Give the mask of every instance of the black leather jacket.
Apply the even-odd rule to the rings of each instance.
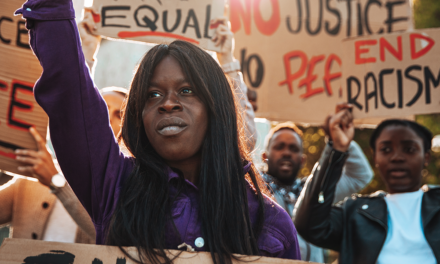
[[[304,239],[317,246],[331,249],[340,252],[339,259],[339,264],[375,264],[386,239],[387,231],[387,207],[384,197],[386,193],[382,191],[366,196],[355,195],[332,207],[332,203],[336,185],[341,175],[343,166],[347,157],[347,153],[343,153],[333,149],[323,163],[316,167],[313,176],[309,178],[299,198],[295,221],[295,226],[298,232]],[[434,253],[438,263],[440,263],[440,188],[430,188],[426,185],[421,188],[425,192],[422,199],[422,219],[425,236]]]

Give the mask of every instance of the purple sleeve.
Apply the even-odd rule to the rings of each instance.
[[[49,125],[52,142],[63,173],[77,196],[92,218],[96,226],[106,224],[114,211],[114,207],[119,195],[119,189],[123,181],[131,171],[133,166],[132,159],[125,157],[121,152],[110,127],[107,106],[92,81],[81,49],[80,40],[74,17],[74,11],[71,0],[28,0],[15,14],[22,14],[26,21],[30,36],[30,43],[33,50],[43,68],[43,73],[35,85],[34,92],[37,101],[49,116]]]

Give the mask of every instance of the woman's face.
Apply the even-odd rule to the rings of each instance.
[[[159,155],[166,160],[168,164],[176,162],[180,162],[188,160],[198,156],[208,127],[208,118],[207,109],[193,89],[183,73],[179,63],[172,56],[167,56],[158,64],[154,71],[148,90],[148,97],[142,113],[145,132],[152,145]]]
[[[103,97],[108,107],[109,117],[110,124],[114,134],[116,136],[118,135],[121,127],[121,107],[123,102],[125,98],[124,96],[116,92],[107,92],[103,94]]]
[[[375,163],[390,193],[397,193],[417,191],[420,187],[422,182],[422,177],[421,170],[427,165],[429,158],[429,152],[424,153],[423,145],[423,141],[411,128],[395,125],[397,126],[389,126],[384,129],[376,140]]]

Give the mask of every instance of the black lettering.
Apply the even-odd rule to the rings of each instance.
[[[16,42],[16,46],[28,49],[30,49],[30,47],[28,43],[26,42],[22,42],[22,40],[21,38],[23,34],[27,35],[28,34],[28,30],[25,27],[25,21],[19,21],[17,25],[17,33]]]
[[[126,259],[124,258],[117,258],[116,264],[126,264]]]
[[[350,37],[351,35],[351,0],[348,0],[346,1],[347,5],[347,37]]]
[[[75,255],[71,254],[71,253],[59,250],[51,250],[52,253],[49,253],[41,254],[37,256],[30,256],[25,258],[24,260],[24,264],[46,263],[67,264],[72,264],[74,263]]]
[[[294,30],[292,29],[291,24],[291,17],[289,16],[287,16],[286,21],[287,27],[290,33],[291,33],[295,34],[300,32],[302,25],[302,11],[301,0],[297,0],[298,19],[297,24],[298,22],[297,28]]]
[[[388,75],[393,73],[394,71],[394,69],[383,69],[379,74],[379,85],[380,97],[382,105],[386,106],[385,107],[390,109],[395,107],[395,103],[394,102],[390,104],[385,100],[384,93],[384,75]]]
[[[247,50],[242,48],[241,53],[241,69],[243,73],[244,76],[246,76],[250,84],[253,88],[259,88],[263,80],[264,76],[264,64],[262,60],[257,54],[253,54],[248,57],[250,58],[246,58],[246,54]],[[256,72],[254,76],[256,78],[252,78],[252,75],[250,71],[250,65],[254,60],[256,64],[257,62],[257,67]]]
[[[408,17],[399,17],[395,18],[393,14],[394,9],[394,6],[399,5],[406,4],[407,1],[403,0],[399,1],[390,1],[386,3],[387,12],[388,14],[387,19],[384,23],[388,25],[387,30],[388,33],[393,32],[392,28],[393,24],[402,21],[407,21],[408,19]]]
[[[167,20],[168,11],[166,9],[163,13],[163,27],[164,31],[168,32],[172,32],[172,31],[176,30],[180,23],[181,17],[181,10],[179,9],[176,10],[176,16],[177,14],[176,20],[172,28],[170,30],[168,27],[167,22],[168,18]]]
[[[418,87],[416,94],[416,95],[405,105],[409,107],[413,105],[419,99],[422,94],[423,90],[423,85],[422,81],[415,77],[411,75],[410,76],[410,72],[414,70],[421,71],[422,69],[423,68],[419,65],[415,65],[408,67],[405,71],[405,78],[409,79],[417,83],[417,87]]]
[[[400,70],[398,70],[396,71],[397,75],[397,79],[398,97],[398,108],[402,108],[403,106],[403,94],[402,71]]]
[[[13,118],[14,108],[18,108],[26,110],[30,110],[32,107],[32,105],[22,103],[22,102],[17,101],[16,96],[17,90],[21,89],[29,91],[34,91],[32,87],[17,83],[14,83],[12,87],[11,97],[9,106],[8,117],[8,124],[21,128],[28,129],[32,126],[31,125],[15,119]]]
[[[108,11],[121,10],[130,10],[130,6],[104,6],[106,7],[102,7],[101,15],[102,19],[101,26],[104,27],[115,27],[130,28],[130,26],[129,25],[111,24],[106,24],[106,19],[115,18],[126,18],[126,16],[125,15],[111,16],[107,16],[106,12]]]
[[[327,20],[325,23],[325,26],[326,30],[329,35],[338,35],[340,30],[341,24],[341,16],[339,10],[331,7],[330,5],[330,1],[332,0],[326,0],[326,7],[328,11],[336,16],[338,21],[336,25],[335,25],[333,29],[330,29],[330,24]]]
[[[0,20],[0,39],[3,43],[8,44],[10,44],[11,40],[9,39],[4,38],[1,33],[1,25],[3,21],[13,22],[13,20],[11,18],[7,17],[1,17]]]
[[[196,35],[200,40],[201,36],[201,35],[198,21],[195,13],[193,9],[191,9],[188,11],[188,15],[184,25],[182,33],[186,33],[187,28],[189,27],[193,27],[195,30]],[[193,24],[190,24],[190,20],[194,21],[193,22]]]
[[[136,10],[134,14],[135,21],[138,27],[145,27],[149,28],[154,32],[157,28],[156,23],[158,19],[158,14],[156,10],[152,7],[147,5],[142,5],[144,6],[141,6],[137,9]],[[144,15],[142,18],[142,21],[146,24],[141,24],[138,18],[138,12],[143,9],[147,9],[151,11],[153,14],[154,18],[152,21],[148,16]]]
[[[247,70],[248,68],[247,75],[250,83],[253,88],[258,88],[261,84],[263,79],[264,73],[264,66],[262,61],[258,55],[254,54],[250,56],[247,62]],[[257,64],[257,70],[255,75],[255,79],[253,79],[250,73],[249,69],[251,68],[249,66],[254,59]]]
[[[213,37],[209,36],[210,19],[211,21],[210,17],[211,11],[211,5],[207,5],[206,10],[205,26],[204,31],[204,38],[210,39]]]
[[[365,8],[364,12],[365,26],[366,30],[368,33],[369,34],[373,34],[370,27],[369,20],[369,9],[372,4],[375,4],[379,6],[380,8],[382,5],[382,3],[380,1],[376,0],[369,0],[366,5]],[[382,34],[384,30],[382,28],[376,33],[378,34]]]
[[[353,104],[355,106],[360,110],[364,109],[363,108],[363,107],[357,100],[360,94],[361,86],[359,81],[356,77],[352,76],[348,78],[347,79],[347,96],[348,98],[347,103]],[[356,83],[358,88],[356,95],[353,98],[352,93],[352,82]]]
[[[323,5],[322,0],[318,0],[319,2],[319,19],[318,24],[315,30],[312,30],[311,27],[311,21],[315,19],[312,19],[311,17],[310,6],[310,0],[305,0],[306,6],[306,31],[311,35],[316,35],[320,32],[321,28],[323,13]],[[315,4],[317,0],[313,0],[313,1]]]
[[[374,73],[370,72],[365,76],[364,82],[365,86],[365,112],[368,113],[369,105],[369,100],[374,97],[375,107],[376,110],[378,107],[377,85],[377,81],[375,77]],[[369,93],[368,90],[368,81],[371,77],[372,78],[374,86],[374,91]]]
[[[435,77],[429,67],[430,66],[425,66],[427,67],[424,67],[425,88],[425,94],[426,104],[430,104],[431,102],[431,96],[430,92],[431,86],[431,81],[434,85],[434,88],[438,88],[436,87],[439,86],[440,82],[440,71],[437,78],[437,80]]]
[[[357,17],[358,25],[357,24],[358,31],[357,29],[358,33],[358,36],[362,36],[363,34],[362,13],[362,8],[361,3],[358,2],[357,5],[357,11],[358,19]]]
[[[92,264],[103,264],[102,260],[101,260],[97,258],[95,258],[92,262]]]

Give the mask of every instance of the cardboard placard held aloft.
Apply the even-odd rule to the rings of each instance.
[[[123,2],[116,2],[113,0],[94,0],[93,9],[99,13],[94,15],[94,19],[97,25],[97,29],[95,33],[106,37],[147,42],[152,43],[169,43],[175,40],[184,40],[197,45],[205,49],[219,52],[221,47],[216,47],[211,39],[217,26],[210,26],[210,20],[215,18],[224,16],[225,0],[154,0],[150,1],[136,0],[127,0]]]
[[[258,92],[258,107],[257,116],[274,120],[321,124],[328,114],[333,114],[336,104],[347,99],[343,87],[342,70],[345,66],[342,60],[343,53],[342,40],[348,37],[371,35],[407,30],[410,26],[411,16],[409,0],[381,0],[377,1],[359,0],[230,0],[230,20],[236,40],[235,57],[241,62],[243,75],[248,86]]]
[[[355,118],[377,117],[403,117],[413,114],[419,114],[440,113],[440,29],[427,29],[401,33],[385,34],[346,40],[343,44],[344,56],[343,62],[344,66],[343,73],[346,90],[346,100],[354,105],[354,112]]]
[[[25,21],[20,17],[14,15],[14,11],[23,4],[23,0],[1,0],[0,5],[1,28],[0,35],[0,169],[14,173],[23,174],[16,169],[20,165],[15,159],[14,149],[37,149],[36,143],[29,131],[29,127],[35,126],[38,131],[45,139],[48,120],[47,115],[34,99],[33,92],[33,87],[35,82],[41,75],[42,69],[37,59],[30,48],[28,42],[28,32],[25,26]]]
[[[21,239],[5,239],[0,249],[0,263],[9,264],[23,264],[46,263],[73,264],[77,263],[84,264],[134,264],[135,262],[126,257],[118,247],[82,244],[74,244],[40,241]],[[171,257],[180,256],[172,262],[176,264],[208,264],[213,263],[209,252],[184,252],[177,250],[170,250],[167,256]],[[307,262],[274,258],[251,256],[245,256],[241,262],[233,259],[233,263],[270,264],[306,264],[304,263],[314,264],[311,262]],[[131,256],[136,257],[137,255],[135,248],[125,248]]]

